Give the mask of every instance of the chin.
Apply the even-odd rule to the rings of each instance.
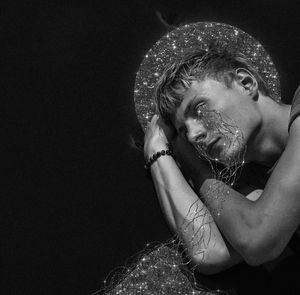
[[[233,145],[231,145],[229,149],[223,150],[219,153],[219,155],[214,158],[215,161],[220,163],[228,167],[235,166],[239,166],[243,164],[244,162],[245,157],[246,149],[245,145],[239,145],[238,148]]]

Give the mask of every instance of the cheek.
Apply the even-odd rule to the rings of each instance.
[[[235,135],[236,131],[241,129],[242,125],[242,118],[235,112],[217,111],[213,111],[209,112],[206,123],[208,128],[211,131],[218,133],[230,138]]]
[[[237,130],[244,134],[248,133],[248,130],[251,129],[251,125],[253,124],[253,121],[251,117],[251,111],[242,104],[233,103],[228,105],[226,109],[224,107],[224,109],[221,113],[223,118],[223,122],[225,121],[227,124],[227,130],[230,129],[233,133]]]
[[[224,113],[220,113],[216,112],[214,118],[215,116],[214,125],[214,130],[217,134],[222,136],[221,150],[220,155],[220,160],[225,164],[229,166],[235,165],[243,160],[243,156],[245,149],[245,134],[248,138],[248,130],[245,125],[245,121],[243,117],[237,112],[233,111],[233,112]]]

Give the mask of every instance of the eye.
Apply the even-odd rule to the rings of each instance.
[[[202,118],[204,114],[205,108],[205,102],[202,101],[202,102],[196,105],[195,108],[196,114],[198,118]]]

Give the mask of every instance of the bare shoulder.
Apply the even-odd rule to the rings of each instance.
[[[273,247],[275,254],[279,255],[287,244],[299,225],[300,219],[300,117],[297,117],[292,124],[290,128],[289,138],[285,149],[282,154],[265,187],[260,197],[255,203],[256,210],[253,211],[258,219],[260,226],[260,230],[258,230],[267,242],[266,244]]]
[[[300,117],[298,116],[293,122],[290,127],[288,140],[287,145],[279,161],[279,165],[274,170],[274,179],[280,177],[281,183],[285,185],[300,191]]]
[[[290,127],[290,132],[289,141],[293,140],[293,143],[297,141],[300,141],[300,116],[296,117]]]
[[[261,197],[258,201],[258,204],[261,209],[261,213],[265,215],[269,221],[270,227],[276,227],[275,231],[281,232],[282,235],[284,231],[289,237],[299,224],[300,219],[300,117],[298,116],[293,122],[291,126],[288,141],[286,147],[279,160],[273,172],[268,181]]]

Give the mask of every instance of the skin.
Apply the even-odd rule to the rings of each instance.
[[[231,146],[224,155],[222,152],[222,146],[224,139],[221,134],[214,134],[213,130],[207,130],[200,120],[197,120],[194,115],[195,108],[200,104],[206,105],[208,109],[218,111],[226,118],[230,118],[242,133],[244,140],[242,148],[247,147],[245,162],[256,162],[271,166],[280,155],[286,144],[288,136],[288,131],[287,129],[289,116],[290,106],[277,104],[272,100],[259,93],[259,99],[257,98],[258,92],[256,82],[252,76],[246,71],[239,70],[238,75],[239,80],[233,81],[232,87],[228,88],[224,83],[211,79],[207,79],[200,82],[194,81],[189,89],[185,92],[183,101],[177,110],[174,117],[173,122],[178,134],[184,137],[192,144],[197,141],[197,136],[204,137],[199,141],[203,141],[206,146],[215,138],[221,137],[220,141],[216,144],[215,149],[219,150],[219,156],[223,157],[223,162],[226,162],[226,158],[241,151]],[[190,112],[185,113],[189,106],[191,106]]]
[[[271,167],[278,160],[277,164],[264,190],[260,191],[256,190],[250,193],[246,188],[242,189],[247,198],[242,194],[228,187],[229,192],[220,215],[216,215],[213,211],[207,218],[211,220],[210,225],[214,242],[209,244],[202,255],[197,255],[197,251],[190,250],[191,260],[198,265],[200,271],[207,273],[214,273],[227,268],[243,260],[252,265],[258,265],[274,259],[280,255],[299,224],[300,209],[299,194],[300,169],[298,164],[300,160],[299,152],[300,146],[300,119],[296,118],[288,131],[288,126],[290,106],[278,104],[260,92],[254,77],[246,69],[237,69],[235,79],[229,88],[222,82],[209,79],[202,81],[194,81],[189,89],[185,93],[181,104],[174,114],[173,121],[174,128],[167,126],[155,115],[145,135],[144,151],[146,159],[156,152],[167,148],[167,143],[171,141],[174,136],[178,135],[175,148],[179,153],[179,162],[183,163],[181,172],[172,157],[164,156],[155,161],[151,167],[151,171],[158,196],[163,210],[172,229],[183,237],[188,249],[190,238],[182,233],[180,227],[191,205],[196,201],[201,208],[207,209],[197,195],[201,196],[211,208],[217,208],[218,204],[215,200],[206,197],[205,193],[213,181],[208,171],[207,164],[197,157],[192,146],[196,140],[201,140],[203,145],[207,146],[215,137],[219,138],[213,149],[214,156],[226,163],[226,157],[232,156],[238,151],[234,148],[223,148],[224,140],[221,134],[217,134],[205,126],[195,115],[198,105],[204,103],[208,108],[219,112],[225,117],[231,118],[242,133],[244,141],[241,149],[247,146],[245,157],[246,162],[256,162]],[[182,174],[191,176],[193,191]],[[203,231],[209,230],[207,226]]]

